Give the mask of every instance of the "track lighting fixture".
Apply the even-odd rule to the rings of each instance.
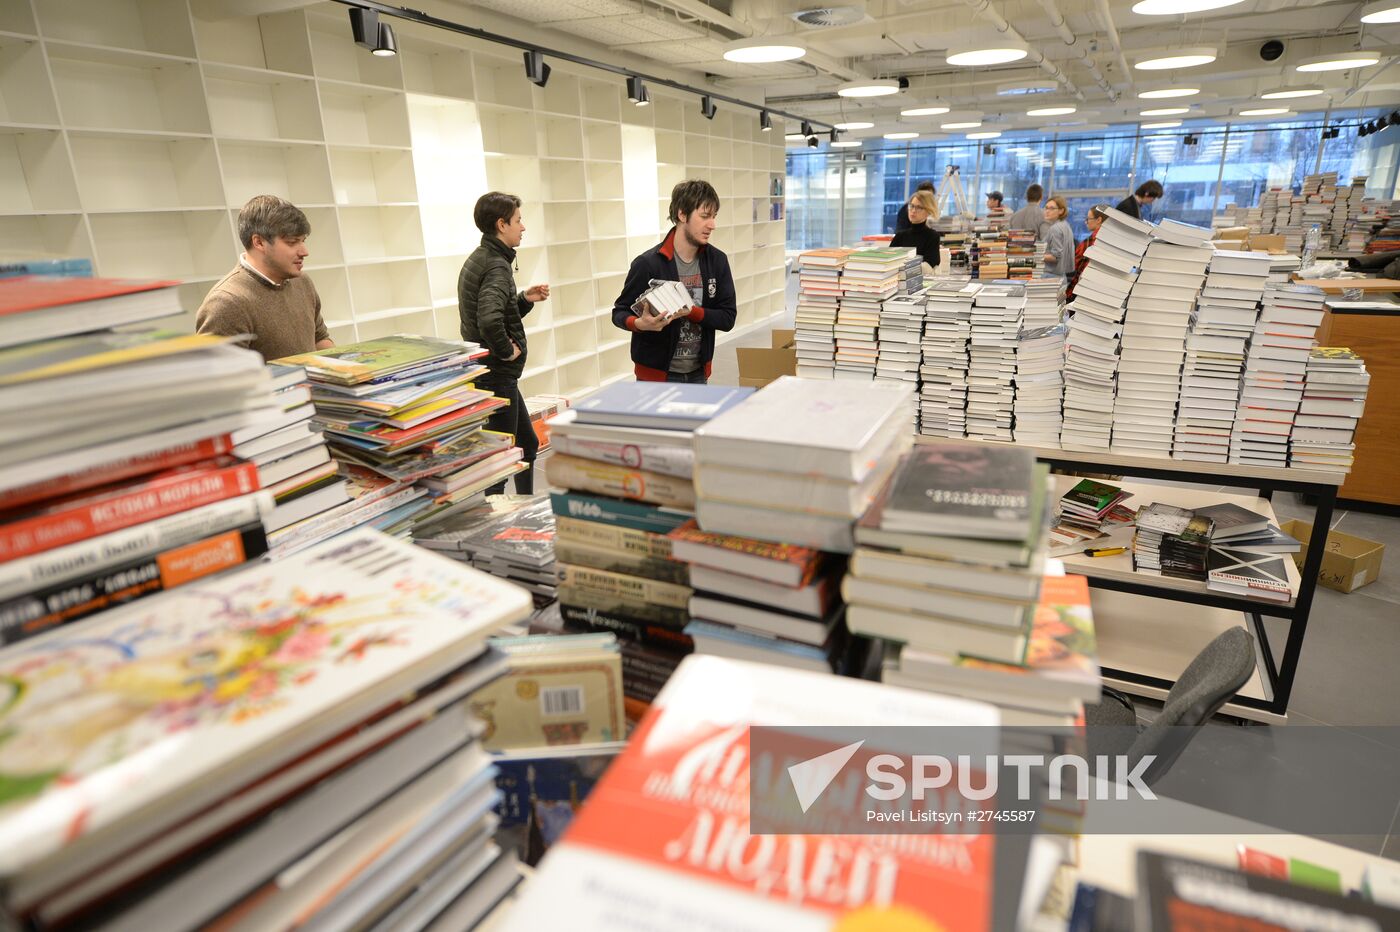
[[[812,126],[809,121],[803,120],[801,124],[801,134],[806,137],[810,137],[814,135]]]
[[[992,145],[984,145],[983,150],[983,154],[987,156],[994,156],[996,153],[996,147]]]
[[[1357,134],[1358,138],[1363,138],[1368,135],[1368,124],[1362,123],[1357,125]]]
[[[1188,146],[1193,146],[1197,145],[1199,141],[1199,137],[1191,134],[1186,134],[1183,139],[1183,145]]]
[[[649,105],[649,95],[643,81],[639,76],[632,75],[627,78],[627,86],[628,100],[640,107]]]
[[[526,76],[531,82],[540,87],[545,87],[550,77],[551,68],[544,60],[542,52],[538,50],[528,50],[523,53]]]
[[[761,110],[759,118],[761,132],[769,132],[772,128],[771,115],[765,110]]]
[[[701,98],[701,113],[706,119],[713,120],[717,109],[715,103],[710,95],[703,95]]]
[[[353,6],[349,11],[353,39],[356,44],[371,51],[375,56],[386,57],[395,55],[397,50],[395,34],[389,24],[380,21],[378,11]]]
[[[832,143],[836,143],[839,138],[839,131],[833,128],[829,133],[829,141]]]
[[[1400,110],[1392,111],[1388,119],[1389,126],[1400,125]]]

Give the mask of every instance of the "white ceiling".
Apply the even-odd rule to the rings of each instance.
[[[1134,0],[852,0],[858,20],[850,25],[811,28],[791,18],[796,11],[844,4],[765,0],[451,0],[458,9],[484,8],[506,21],[561,32],[630,59],[648,61],[734,96],[830,122],[869,120],[877,126],[851,135],[868,136],[901,128],[936,134],[941,117],[900,118],[899,111],[940,99],[955,109],[983,111],[989,129],[1031,128],[1051,121],[1024,115],[1031,103],[1051,96],[1077,105],[1080,112],[1062,121],[1120,122],[1138,119],[1139,110],[1180,102],[1138,100],[1139,91],[1167,83],[1197,83],[1204,92],[1183,102],[1196,105],[1189,117],[1219,117],[1262,104],[1257,96],[1262,90],[1290,83],[1324,84],[1329,95],[1291,102],[1295,110],[1400,105],[1400,26],[1361,26],[1361,3],[1350,0],[1251,0],[1223,9],[1184,16],[1145,16],[1131,12]],[[994,44],[1001,22],[1020,33],[1032,50],[1030,58],[1009,65],[972,69],[949,66],[945,59],[949,48]],[[726,45],[738,38],[794,37],[810,50],[803,61],[760,65],[734,64],[721,58]],[[1357,48],[1378,49],[1387,55],[1378,66],[1359,70],[1303,75],[1291,66],[1306,56]],[[1133,69],[1144,51],[1205,45],[1220,50],[1215,63],[1173,73]],[[862,77],[908,78],[911,86],[896,96],[860,101],[837,97],[835,89],[841,82]],[[1060,85],[1057,93],[1030,98],[997,96],[997,84],[1047,77]],[[1284,56],[1270,63],[1259,57],[1260,45],[1270,38],[1285,42]],[[1052,24],[1052,11],[1063,21],[1063,30]]]

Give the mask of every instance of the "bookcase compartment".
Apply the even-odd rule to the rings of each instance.
[[[551,244],[586,242],[590,234],[588,219],[588,205],[581,202],[546,202],[544,206],[545,215],[545,228],[542,232],[544,241]]]
[[[312,267],[341,266],[344,262],[344,257],[337,213],[333,207],[311,207],[304,209],[311,227],[311,232],[306,244],[309,251],[307,266]],[[231,211],[236,236],[238,211]]]
[[[711,164],[710,157],[710,139],[706,136],[687,134],[685,138],[685,151],[687,168],[692,172],[698,169],[703,169]]]
[[[354,318],[361,327],[367,322],[388,319],[430,310],[431,306],[426,264],[420,259],[369,265],[351,266],[347,269],[354,309]],[[405,332],[401,328],[387,332]]]
[[[311,46],[316,75],[321,78],[385,88],[402,88],[404,84],[399,55],[377,56],[353,42],[347,19],[338,7],[333,18],[316,15],[308,18]]]
[[[35,7],[41,29],[46,38],[186,57],[195,56],[195,44],[186,0],[36,0]],[[23,0],[10,0],[10,6],[17,2],[23,5]]]
[[[58,124],[58,110],[51,90],[42,49],[37,41],[0,36],[0,122],[7,123],[53,125]]]
[[[204,67],[210,115],[214,133],[222,137],[259,140],[318,141],[324,137],[314,81],[278,74],[207,63]]]
[[[417,208],[412,206],[385,206],[381,207],[343,207],[338,210],[347,260],[350,264],[422,257],[424,255],[421,226]]]
[[[201,134],[210,133],[210,121],[199,73],[194,63],[123,52],[47,43],[54,86],[65,125],[72,127]]]
[[[0,214],[71,210],[79,209],[79,201],[74,176],[60,132],[40,130],[8,132],[0,126]]]
[[[471,56],[462,49],[427,41],[405,38],[400,43],[404,86],[409,92],[471,99],[474,95]]]
[[[239,254],[227,210],[98,214],[89,216],[100,274],[142,278],[219,279],[233,267]]]
[[[583,157],[582,125],[577,118],[563,117],[547,117],[542,120],[541,134],[544,145],[543,152],[548,157],[560,159],[579,159]]]
[[[85,257],[93,260],[94,254],[81,214],[72,214],[12,216],[0,215],[0,261],[14,261],[23,259]]]
[[[578,282],[551,284],[551,296],[549,301],[554,325],[571,324],[582,321],[591,321],[596,312],[593,302],[592,282],[583,281]]]
[[[250,16],[224,17],[208,19],[200,17],[200,5],[193,4],[195,40],[202,60],[256,69],[307,75],[313,74],[312,52],[304,14],[298,11]]]
[[[410,140],[405,98],[400,94],[328,86],[323,84],[320,90],[322,118],[324,123],[326,141],[333,145],[351,145],[408,148]]]
[[[483,148],[487,156],[535,156],[537,149],[533,115],[528,112],[512,108],[482,107],[479,112],[481,127]]]
[[[685,138],[683,133],[658,130],[655,135],[656,143],[656,157],[658,164],[658,169],[685,165]]]
[[[594,275],[620,273],[624,274],[630,265],[630,257],[626,254],[626,238],[595,239],[590,243]]]
[[[585,127],[585,154],[588,159],[595,162],[600,161],[621,162],[622,153],[620,127],[616,124],[600,123],[591,123]]]
[[[343,266],[324,269],[314,269],[307,273],[311,280],[321,300],[322,318],[332,331],[332,338],[342,342],[335,334],[335,328],[353,328],[353,318],[347,274]],[[313,236],[316,228],[313,220]],[[316,260],[314,251],[312,261]]]
[[[230,207],[239,207],[256,194],[275,194],[304,208],[310,205],[327,205],[333,203],[332,186],[325,150],[318,146],[265,142],[219,140],[218,147],[224,182],[226,202]]]
[[[551,276],[547,250],[541,245],[530,246],[530,233],[527,231],[526,240],[517,251],[515,279],[519,288],[527,288],[535,284],[551,283]]]
[[[625,80],[620,77],[610,81],[587,79],[580,81],[582,96],[582,110],[584,116],[596,120],[616,122],[620,119],[620,109],[622,105],[634,106],[626,97]]]
[[[427,261],[432,301],[435,307],[449,303],[453,309],[457,308],[458,297],[457,288],[458,277],[467,257],[465,253],[430,257]]]
[[[540,173],[544,198],[550,201],[570,201],[587,199],[587,176],[583,161],[567,160],[546,160],[541,162]]]
[[[198,209],[224,206],[225,201],[213,139],[204,138],[155,138],[72,133],[70,142],[83,208],[90,211],[173,209]]]
[[[600,311],[606,310],[610,312],[614,303],[623,290],[626,278],[625,274],[599,274],[593,279],[594,299],[594,307]]]
[[[558,368],[558,393],[571,396],[586,392],[599,384],[599,360],[596,354],[591,353],[583,356],[570,357],[568,362]]]
[[[488,55],[478,54],[474,56],[476,97],[479,102],[529,110],[534,108],[534,87],[525,76],[522,59],[519,55],[509,60]]]
[[[341,205],[407,204],[416,202],[417,194],[412,153],[408,150],[343,148],[332,146],[329,150],[330,170],[335,203]]]
[[[601,163],[591,162],[586,165],[588,185],[587,196],[590,201],[616,197],[623,189],[623,173],[621,164],[605,162]]]
[[[560,66],[555,63],[549,84],[539,92],[540,109],[552,113],[578,117],[581,113],[580,82],[576,76],[562,72]]]
[[[554,246],[549,246],[549,259],[553,280],[562,284],[591,281],[592,267],[588,244],[584,243]]]

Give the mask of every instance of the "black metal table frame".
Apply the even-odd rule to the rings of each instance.
[[[1088,577],[1091,587],[1240,611],[1250,620],[1263,663],[1263,671],[1272,699],[1263,699],[1237,694],[1230,703],[1285,717],[1294,682],[1338,490],[1337,485],[1284,477],[1268,478],[1211,475],[1209,463],[1200,463],[1199,471],[1106,463],[1093,459],[1091,453],[1079,459],[1069,450],[1046,456],[1037,450],[1037,459],[1058,470],[1087,471],[1195,484],[1219,484],[1258,490],[1264,500],[1270,500],[1274,492],[1295,492],[1316,496],[1316,507],[1298,592],[1291,605],[1206,592],[1185,592],[1153,583]],[[1104,678],[1169,691],[1175,681],[1128,671],[1103,668]],[[1282,655],[1277,662],[1261,616],[1288,618],[1289,628]]]

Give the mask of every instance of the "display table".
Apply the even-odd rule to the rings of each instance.
[[[1371,376],[1366,409],[1358,424],[1354,439],[1356,447],[1353,467],[1339,493],[1346,507],[1381,508],[1400,508],[1400,305],[1379,305],[1367,302],[1364,306],[1329,308],[1319,329],[1317,339],[1321,345],[1348,347],[1362,357]]]

